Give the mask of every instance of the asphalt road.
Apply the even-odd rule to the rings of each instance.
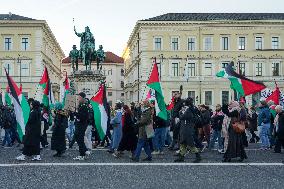
[[[249,159],[242,163],[234,162],[225,164],[221,162],[223,156],[214,151],[205,151],[202,155],[203,161],[199,164],[193,164],[194,156],[190,154],[187,157],[185,163],[177,164],[173,163],[174,157],[172,152],[167,151],[165,155],[154,156],[152,163],[134,163],[128,158],[129,154],[125,153],[123,157],[118,159],[109,154],[103,149],[95,149],[86,161],[74,161],[72,158],[78,155],[78,151],[75,149],[68,150],[63,157],[59,158],[52,157],[53,152],[49,149],[44,149],[41,154],[43,160],[39,162],[33,162],[29,160],[22,162],[16,162],[15,157],[20,154],[18,147],[8,149],[0,148],[0,188],[94,188],[114,188],[118,189],[123,188],[219,188],[269,188],[284,189],[284,164],[281,163],[284,159],[284,154],[276,154],[271,151],[262,151],[258,150],[258,145],[250,145],[247,151]]]

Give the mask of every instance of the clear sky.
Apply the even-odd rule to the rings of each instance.
[[[275,12],[284,13],[284,0],[138,0],[52,0],[0,0],[0,14],[11,13],[20,15],[37,19],[47,20],[61,47],[67,56],[72,47],[73,43],[79,46],[79,38],[76,37],[73,31],[73,18],[75,18],[75,24],[78,32],[84,31],[84,27],[88,25],[93,33],[96,40],[96,49],[100,43],[104,46],[105,51],[111,51],[119,55],[121,55],[131,32],[137,20],[144,19],[171,12],[182,12],[186,13],[195,12]]]

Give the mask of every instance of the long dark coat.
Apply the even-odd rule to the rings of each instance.
[[[66,149],[65,131],[68,126],[68,120],[67,116],[63,115],[57,112],[54,120],[54,124],[53,131],[51,139],[51,150],[55,150],[59,152],[65,151]]]
[[[188,107],[186,111],[183,114],[181,110],[179,115],[180,119],[180,144],[185,144],[189,146],[194,146],[194,137],[193,139],[194,131],[194,116],[193,111],[194,111],[192,107]]]
[[[229,138],[227,150],[224,155],[224,158],[228,158],[228,159],[232,158],[236,158],[239,157],[243,159],[247,158],[247,156],[245,152],[244,147],[243,141],[244,141],[242,137],[243,134],[240,134],[236,133],[232,127],[232,123],[238,121],[239,117],[239,112],[236,110],[233,111],[228,113],[228,115],[231,119],[231,124],[230,122],[228,130],[229,136]]]
[[[24,145],[23,154],[28,156],[35,155],[39,155],[40,153],[40,147],[41,129],[41,113],[39,109],[35,109],[31,110],[29,118],[25,128],[25,134],[23,142]]]
[[[134,123],[132,116],[130,114],[126,113],[124,116],[123,131],[123,133],[121,141],[118,148],[118,151],[123,151],[125,150],[130,151],[134,151],[136,148],[137,143],[138,139],[135,132]]]

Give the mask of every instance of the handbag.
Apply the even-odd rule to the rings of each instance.
[[[239,134],[246,132],[245,131],[245,126],[244,122],[238,121],[234,123],[232,123],[232,126],[235,132]]]
[[[150,124],[145,127],[146,135],[148,139],[154,137],[154,133],[153,124],[152,123]]]

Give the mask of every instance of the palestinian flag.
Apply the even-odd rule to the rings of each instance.
[[[268,97],[266,98],[266,102],[273,101],[275,105],[279,105],[280,99],[280,93],[281,93],[276,83],[276,87],[272,94]]]
[[[156,62],[155,60],[151,74],[147,83],[145,84],[154,91],[155,91],[155,104],[156,116],[157,116],[165,120],[167,120],[167,112],[166,105],[165,103],[163,94],[162,89],[160,82],[159,76],[158,69]]]
[[[10,95],[10,93],[9,84],[6,88],[6,90],[4,94],[2,92],[2,102],[4,106],[11,106],[12,105],[12,101]]]
[[[65,79],[63,83],[64,87],[64,92],[63,103],[62,101],[63,104],[63,108],[65,105],[66,96],[69,92],[70,88],[70,83],[66,72],[66,76]]]
[[[44,90],[46,86],[49,79],[48,71],[46,67],[45,67],[42,77],[39,83],[40,87],[41,86]]]
[[[14,107],[17,123],[17,129],[21,142],[23,138],[23,136],[25,133],[25,127],[28,121],[29,116],[30,112],[30,108],[28,103],[26,99],[16,84],[13,80],[8,74],[6,71],[6,74],[10,90],[11,96],[12,102],[13,100]]]
[[[167,107],[167,110],[170,111],[174,108],[174,97],[172,97],[171,101]]]
[[[266,86],[262,83],[251,80],[235,72],[232,64],[229,64],[225,69],[217,73],[216,76],[219,77],[226,78],[230,80],[232,89],[238,92],[239,96],[242,97],[256,93],[266,88]]]
[[[107,109],[104,102],[106,102],[105,94],[105,88],[103,84],[102,84],[99,89],[95,96],[92,97],[90,101],[91,104],[93,108],[94,113],[95,125],[101,140],[103,140],[105,136],[107,129],[108,116],[107,115]]]

